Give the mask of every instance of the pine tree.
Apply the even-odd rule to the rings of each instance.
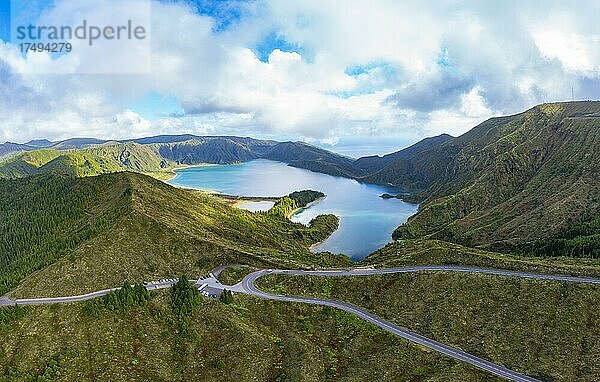
[[[230,291],[226,289],[224,289],[219,299],[222,303],[229,304],[233,303],[233,293]]]

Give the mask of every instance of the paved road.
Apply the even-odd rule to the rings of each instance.
[[[79,302],[88,300],[103,296],[113,291],[119,290],[121,288],[111,288],[82,295],[70,296],[66,297],[44,298],[23,299],[11,300],[8,295],[0,299],[0,306],[30,305],[41,305],[57,303],[62,303]],[[153,282],[146,284],[146,288],[149,290],[169,288],[177,282],[177,280],[173,281]]]
[[[343,302],[325,299],[288,296],[265,293],[257,288],[254,283],[258,278],[271,274],[330,276],[347,276],[374,275],[430,271],[451,271],[477,273],[526,278],[589,283],[600,284],[600,279],[528,273],[504,270],[456,266],[416,266],[411,267],[380,269],[363,269],[307,271],[293,270],[263,270],[254,272],[246,276],[240,283],[235,285],[232,290],[267,299],[327,306],[338,308],[355,315],[391,333],[418,344],[437,351],[443,354],[467,363],[501,377],[520,382],[527,382],[540,381],[526,375],[516,372],[505,367],[488,361],[423,336],[385,320],[355,305]]]
[[[295,270],[271,270],[271,273],[298,275],[329,276],[344,276],[375,275],[420,272],[437,272],[441,271],[486,274],[515,277],[561,281],[600,284],[600,278],[592,278],[573,276],[532,273],[498,269],[473,267],[467,266],[439,265],[426,265],[424,266],[415,266],[392,268],[376,268],[372,267],[360,268],[338,269],[316,270],[311,271]],[[269,273],[269,270],[265,270],[264,273]]]
[[[246,264],[229,264],[225,265],[222,265],[216,268],[212,271],[212,274],[217,277],[226,269],[232,267],[250,267]]]
[[[600,279],[557,275],[538,274],[496,269],[456,266],[433,265],[383,269],[367,268],[303,271],[299,270],[259,270],[248,275],[239,283],[232,286],[227,286],[220,283],[216,277],[226,266],[219,267],[209,275],[198,280],[190,280],[198,286],[210,287],[222,290],[226,289],[237,292],[244,293],[267,299],[328,306],[338,308],[355,315],[391,333],[459,360],[465,362],[496,375],[518,382],[540,382],[533,378],[511,370],[423,336],[385,320],[357,306],[348,303],[325,299],[277,295],[266,293],[256,288],[254,284],[257,279],[266,275],[273,274],[326,276],[358,276],[418,272],[429,272],[440,271],[477,273],[513,277],[587,283],[600,284]],[[19,305],[35,305],[84,301],[105,295],[120,288],[113,288],[77,296],[50,298],[11,300],[7,297],[0,299],[0,306]],[[170,287],[178,280],[168,280],[146,284],[148,289],[161,289]]]

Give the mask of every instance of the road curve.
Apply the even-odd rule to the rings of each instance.
[[[217,275],[228,266],[222,266],[216,269],[211,276],[197,281],[219,289],[225,289],[248,294],[267,299],[328,306],[338,308],[355,315],[391,333],[451,357],[510,380],[521,382],[540,382],[533,378],[511,370],[423,336],[385,320],[357,306],[348,303],[325,299],[277,295],[266,293],[255,287],[254,283],[258,278],[271,274],[327,276],[353,276],[378,275],[400,273],[444,271],[486,274],[513,277],[587,283],[600,284],[600,279],[571,276],[540,274],[497,269],[444,265],[432,265],[395,268],[384,268],[380,269],[370,268],[338,269],[305,271],[301,270],[260,270],[247,275],[241,282],[233,286],[222,285],[214,275]],[[0,300],[0,306],[29,305],[40,305],[44,304],[78,302],[100,297],[120,288],[112,288],[77,296],[12,300],[7,295]],[[171,287],[177,280],[169,280],[150,283],[146,285],[148,289],[161,289]]]
[[[537,279],[600,284],[600,279],[540,274],[494,269],[457,266],[418,266],[397,268],[377,269],[373,268],[359,269],[325,270],[308,271],[294,270],[260,270],[247,275],[240,283],[235,285],[233,290],[266,299],[328,306],[341,309],[357,316],[391,333],[418,344],[437,351],[445,355],[467,363],[498,376],[517,382],[540,382],[536,379],[509,369],[505,367],[480,358],[460,350],[423,336],[385,320],[353,304],[328,299],[297,297],[271,294],[259,290],[254,284],[257,279],[266,275],[273,274],[327,276],[344,276],[375,275],[431,271],[448,271],[465,272],[506,276]]]
[[[223,265],[219,266],[212,271],[212,274],[216,277],[218,277],[225,269],[233,267],[248,267],[250,266],[246,264],[242,264],[234,263],[235,264],[231,264]]]

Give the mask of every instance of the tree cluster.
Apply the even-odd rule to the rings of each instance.
[[[289,198],[295,201],[298,207],[305,207],[310,203],[320,198],[325,197],[325,194],[321,192],[312,190],[304,190],[302,191],[295,191],[288,195]]]
[[[570,228],[557,237],[537,242],[526,246],[523,252],[529,255],[545,257],[556,257],[560,256],[569,257],[600,259],[600,215],[577,224],[572,224]]]
[[[191,315],[194,310],[200,303],[200,295],[194,285],[190,282],[186,276],[181,276],[179,280],[171,289],[172,307],[174,314],[178,317],[185,317]]]
[[[112,291],[99,299],[91,300],[86,302],[83,309],[87,315],[95,317],[99,315],[101,308],[105,308],[112,311],[122,310],[123,311],[134,306],[146,306],[151,298],[150,294],[143,284],[136,284],[133,286],[126,280],[120,289]]]
[[[305,190],[301,191],[297,191],[293,192],[287,196],[281,198],[276,201],[273,207],[269,210],[269,214],[287,218],[295,209],[306,207],[310,203],[326,195],[321,192],[310,190]]]
[[[135,306],[146,306],[150,298],[149,293],[144,285],[140,284],[136,284],[133,286],[128,282],[126,280],[121,288],[106,295],[102,299],[104,304],[108,309],[113,310]]]

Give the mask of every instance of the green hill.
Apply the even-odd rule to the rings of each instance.
[[[400,151],[385,155],[383,157],[375,156],[369,156],[360,158],[355,161],[354,165],[363,172],[367,174],[367,177],[372,176],[373,180],[385,173],[382,169],[392,163],[411,158],[415,158],[419,155],[452,139],[452,136],[445,134],[434,137],[426,138]],[[382,177],[379,183],[392,183],[398,180],[393,178],[387,179]],[[382,174],[372,175],[380,171],[382,171]]]
[[[168,292],[151,293],[149,304],[108,308],[90,303],[0,309],[0,380],[109,380],[124,379],[168,381],[196,378],[207,381],[294,380],[360,380],[373,377],[383,381],[427,377],[442,381],[460,380],[477,381],[488,376],[474,368],[420,349],[336,309],[264,301],[250,296],[236,296],[230,305],[204,299],[185,316],[187,324],[183,326],[171,307],[173,302]],[[13,292],[14,297],[54,296],[84,293],[131,282],[177,276],[183,273],[197,277],[223,263],[246,263],[260,267],[280,267],[349,266],[349,259],[323,254],[313,255],[307,247],[332,232],[331,222],[338,223],[334,216],[320,216],[308,227],[274,216],[234,209],[205,193],[174,188],[144,175],[127,172],[92,177],[78,177],[42,174],[21,179],[0,181],[1,294],[19,284]],[[292,195],[302,203],[318,195],[306,192]]]
[[[176,136],[160,136],[120,141],[106,141],[88,138],[77,138],[56,142],[44,142],[45,149],[33,145],[18,145],[6,143],[0,146],[0,178],[18,178],[49,171],[57,171],[78,176],[88,176],[119,171],[133,171],[151,175],[160,178],[167,178],[176,165],[221,164],[239,163],[256,159],[266,159],[287,163],[292,166],[337,176],[356,178],[368,175],[368,171],[357,165],[358,161],[303,142],[280,142],[228,136],[213,136],[203,137],[191,135],[178,135]],[[24,150],[28,150],[35,155],[40,151],[50,151],[56,154],[53,158],[65,156],[49,167],[43,166],[48,162],[32,164],[24,159]],[[432,138],[430,143],[428,139],[414,148],[430,146],[438,138]],[[385,161],[396,156],[392,154],[381,159]],[[410,147],[407,152],[412,152]]]
[[[481,357],[525,373],[541,381],[596,381],[600,372],[600,364],[596,361],[600,355],[600,348],[596,345],[600,340],[599,320],[596,313],[600,308],[600,290],[597,286],[491,276],[437,272],[359,277],[268,276],[258,281],[261,288],[275,293],[336,299],[359,305],[399,325]],[[491,380],[489,376],[481,376],[482,381]],[[456,381],[465,380],[457,376]]]
[[[600,152],[597,148],[600,138],[600,102],[568,102],[540,105],[518,115],[489,119],[456,139],[448,135],[429,138],[398,152],[381,157],[349,158],[300,142],[278,142],[236,137],[161,136],[121,142],[108,142],[86,139],[76,139],[53,143],[53,147],[81,147],[76,150],[35,150],[12,156],[0,164],[0,178],[16,178],[50,171],[78,176],[87,176],[120,171],[134,171],[162,178],[171,177],[174,166],[207,163],[233,163],[262,158],[280,161],[309,170],[353,178],[367,182],[394,185],[411,192],[409,200],[422,202],[419,212],[393,234],[396,239],[427,237],[494,250],[548,256],[600,257],[600,229],[598,224],[600,213]]]
[[[108,159],[93,155],[87,152],[80,152],[78,153],[74,153],[62,154],[46,164],[38,168],[37,173],[46,173],[44,172],[56,173],[80,177],[93,176],[106,173],[121,171],[124,170],[117,164],[112,162]]]
[[[596,313],[600,307],[600,289],[597,285],[453,272],[419,272],[393,275],[336,277],[269,275],[258,280],[257,285],[262,289],[278,294],[328,298],[353,303],[397,324],[484,358],[525,373],[542,381],[596,381],[600,366],[596,361],[600,353],[596,345],[600,340],[599,320]],[[583,275],[594,278],[600,276],[600,261],[587,259],[547,259],[505,255],[436,240],[404,240],[390,244],[366,258],[361,265],[373,265],[377,267],[400,267],[420,265],[459,265],[543,273]],[[427,376],[431,370],[427,370],[418,380],[438,380]],[[491,376],[480,376],[481,381],[494,380]],[[469,380],[468,376],[453,377],[458,381]]]
[[[120,379],[165,381],[199,379],[204,381],[301,380],[371,380],[500,381],[486,373],[406,342],[337,309],[265,300],[237,294],[230,305],[203,298],[185,317],[187,324],[174,312],[171,292],[152,292],[148,303],[110,308],[99,303],[80,303],[18,308],[0,308],[0,380],[86,380],[109,381]],[[83,178],[45,174],[1,182],[0,232],[1,254],[15,254],[0,269],[10,271],[8,282],[21,284],[13,293],[17,297],[72,295],[143,280],[177,276],[185,272],[193,278],[225,263],[246,263],[259,267],[291,267],[350,266],[346,258],[311,254],[306,247],[328,231],[295,224],[279,217],[234,209],[205,193],[174,188],[144,175],[127,172]],[[564,285],[542,281],[499,280],[491,276],[430,274],[343,279],[261,280],[261,285],[279,292],[325,295],[354,302],[396,322],[456,346],[542,378],[593,380],[595,349],[592,344],[598,336],[593,314],[596,306],[593,287]],[[437,242],[398,242],[385,248],[366,262],[390,266],[430,263],[453,263],[591,275],[600,275],[598,263],[582,261],[573,264],[513,257]],[[320,195],[310,192],[292,194],[301,203]],[[539,323],[554,333],[548,338]],[[543,353],[542,362],[532,357]],[[497,334],[505,326],[512,330]]]
[[[289,303],[278,303],[236,294],[233,304],[227,305],[215,300],[203,299],[188,317],[190,322],[184,333],[178,326],[178,319],[172,311],[170,293],[164,291],[153,295],[148,305],[113,311],[104,308],[91,317],[86,311],[85,304],[70,304],[25,308],[0,318],[0,381],[48,380],[69,381],[185,381],[196,380],[208,382],[293,381],[407,381],[472,382],[501,380],[467,365],[421,349],[335,309]]]
[[[190,165],[204,163],[222,164],[248,161],[259,157],[248,146],[235,140],[226,138],[194,138],[182,142],[162,144],[155,144],[162,157],[167,158],[180,164],[185,164]]]
[[[0,145],[0,160],[2,160],[19,153],[26,151],[34,150],[38,148],[38,147],[25,144],[20,144],[9,142],[4,143]]]
[[[423,190],[420,194],[424,201],[418,213],[395,232],[395,238],[432,237],[472,246],[477,246],[505,251],[522,251],[545,255],[598,256],[598,218],[600,211],[600,152],[597,148],[600,141],[600,102],[577,102],[541,105],[518,115],[492,119],[483,123],[462,136],[449,141],[413,159],[410,167],[423,169],[414,186]],[[551,252],[547,241],[564,238],[572,243],[556,244]],[[583,240],[589,245],[581,252],[572,249]],[[401,175],[398,180],[411,173],[396,166]]]
[[[163,179],[172,176],[172,169],[178,165],[217,164],[238,163],[260,158],[284,162],[296,166],[336,175],[353,176],[352,159],[300,142],[279,142],[237,137],[199,137],[191,135],[182,136],[162,136],[123,141],[106,141],[78,138],[52,143],[46,150],[27,145],[28,152],[23,153],[23,148],[9,144],[1,145],[7,153],[3,158],[0,154],[0,178],[18,178],[51,171],[79,176],[91,176],[106,173],[122,171],[133,171],[150,175]],[[334,169],[328,170],[319,164],[334,162]],[[40,157],[40,160],[30,160],[31,157]],[[47,159],[49,153],[53,154]]]
[[[308,206],[310,204],[326,196],[322,192],[311,190],[294,191],[290,194],[277,200],[273,206],[268,212],[270,214],[279,216],[287,219],[297,211]]]
[[[0,178],[7,178],[11,179],[49,172],[71,175],[81,177],[124,171],[133,171],[153,175],[159,177],[165,177],[176,164],[166,159],[162,158],[155,147],[133,143],[109,142],[98,146],[91,146],[87,148],[74,150],[66,150],[46,149],[31,151],[19,154],[0,164]]]
[[[0,179],[5,178],[17,178],[36,174],[39,172],[39,168],[61,155],[60,151],[49,149],[42,149],[38,150],[28,151],[13,156],[3,162],[0,162]]]
[[[360,158],[346,165],[332,158],[309,162],[296,162],[298,166],[315,171],[354,178],[365,182],[394,185],[412,193],[405,199],[422,203],[419,212],[394,232],[394,239],[427,237],[495,250],[546,256],[600,257],[600,152],[597,148],[600,141],[600,102],[589,101],[548,104],[540,105],[518,115],[495,118],[486,121],[459,137],[454,138],[446,135],[425,139],[408,148],[382,157],[375,156]]]
[[[10,162],[30,170],[23,179],[0,180],[0,295],[12,290],[14,297],[49,297],[84,293],[134,282],[186,275],[197,278],[221,264],[243,263],[262,268],[348,267],[351,263],[346,257],[311,253],[309,246],[329,235],[339,223],[334,215],[317,216],[308,227],[291,222],[278,214],[254,213],[232,208],[207,193],[175,188],[150,177],[126,170],[149,172],[165,170],[179,161],[156,154],[162,146],[187,144],[177,139],[167,143],[112,142],[76,150],[33,151]],[[294,381],[298,380],[463,381],[499,380],[479,370],[411,344],[336,309],[268,301],[237,294],[229,304],[203,299],[181,318],[168,291],[151,293],[149,303],[110,308],[97,302],[36,307],[0,308],[0,380],[113,380]],[[407,160],[416,165],[427,154],[438,158],[412,186],[415,190],[427,184],[429,196],[418,215],[404,229],[418,240],[400,240],[371,255],[364,263],[385,266],[424,264],[456,264],[595,276],[600,274],[599,262],[588,259],[547,259],[510,256],[427,238],[434,237],[461,242],[478,230],[453,218],[459,211],[467,217],[504,205],[498,199],[532,195],[525,205],[543,209],[519,209],[534,224],[551,224],[543,219],[565,206],[580,212],[593,206],[596,182],[587,176],[597,170],[596,154],[587,146],[597,142],[592,116],[584,103],[578,114],[569,109],[558,116],[544,107],[516,116],[488,121],[465,137],[435,139],[392,157],[384,167]],[[409,328],[544,380],[593,380],[597,374],[597,290],[592,286],[536,280],[516,280],[494,276],[442,273],[368,277],[349,279],[264,278],[260,285],[277,292],[327,296],[353,302]],[[583,218],[577,223],[564,223],[563,240],[546,246],[579,245],[583,236],[594,237],[599,220]],[[297,206],[323,195],[307,191],[291,194],[287,199]],[[236,141],[243,153],[249,146],[267,156],[272,144]],[[440,219],[439,225],[420,225],[425,216]],[[511,217],[511,209],[498,210],[494,218]],[[435,164],[445,162],[453,175],[445,175]],[[484,225],[490,238],[502,231],[496,227]],[[530,164],[538,150],[546,150],[532,169]],[[563,203],[545,205],[557,192]],[[469,201],[457,211],[451,199]],[[538,234],[548,227],[529,227]],[[431,214],[434,203],[444,203]],[[102,171],[118,173],[89,176]],[[469,240],[468,245],[487,246]],[[550,112],[547,122],[538,122]]]
[[[336,154],[301,142],[292,142],[282,143],[274,147],[271,152],[265,155],[265,159],[271,159],[288,163],[292,166],[326,174],[356,179],[365,182],[383,184],[390,184],[412,190],[425,187],[431,175],[427,173],[428,166],[414,166],[415,160],[423,159],[421,155],[453,139],[449,134],[443,134],[439,136],[424,139],[400,151],[382,156],[368,156],[355,159]],[[418,181],[423,177],[423,181]]]
[[[292,166],[336,176],[350,177],[354,177],[356,170],[353,159],[301,142],[283,142],[275,146],[263,156],[263,158],[287,163]]]
[[[45,174],[16,180],[0,181],[0,295],[21,283],[14,295],[60,295],[86,292],[121,284],[125,279],[141,281],[182,274],[199,275],[221,264],[240,262],[266,266],[277,265],[295,267],[329,262],[345,264],[349,261],[341,257],[316,256],[307,251],[310,245],[328,236],[337,226],[337,217],[321,216],[309,227],[265,214],[256,214],[233,208],[207,194],[175,188],[143,175],[124,172],[93,177],[78,178]]]

